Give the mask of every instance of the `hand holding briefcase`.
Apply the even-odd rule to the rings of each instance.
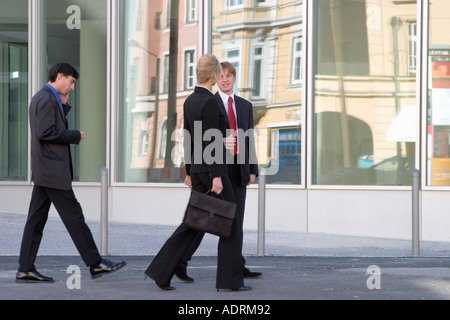
[[[191,191],[190,197],[183,220],[183,223],[190,228],[202,231],[222,237],[227,238],[230,236],[232,225],[235,215],[237,205],[235,203],[218,198],[208,194],[209,192],[204,194],[196,191]]]

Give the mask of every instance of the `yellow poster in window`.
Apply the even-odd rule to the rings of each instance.
[[[434,186],[450,186],[450,158],[435,158],[431,159],[431,185]]]

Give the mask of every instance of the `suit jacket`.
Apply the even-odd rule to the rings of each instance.
[[[253,132],[245,136],[244,145],[239,144],[238,155],[242,186],[246,186],[250,179],[250,174],[254,174],[258,177],[258,168],[254,137]],[[247,131],[254,128],[253,111],[253,107],[251,102],[234,94],[234,100],[236,108],[237,126],[237,130],[241,129],[245,133],[250,133]],[[220,106],[226,123],[227,129],[231,128],[228,121],[227,111],[218,91],[215,95]],[[243,160],[239,159],[244,156]]]
[[[220,177],[224,176],[226,172],[224,162],[225,148],[223,143],[223,139],[226,129],[226,123],[223,115],[220,111],[217,101],[212,92],[205,88],[196,86],[193,93],[185,100],[183,108],[184,110],[184,128],[186,133],[184,139],[184,146],[186,170],[187,175],[194,173],[209,173],[210,178]],[[211,141],[205,138],[205,132],[211,129],[215,129],[209,132],[219,133],[220,137],[212,138]],[[201,127],[201,132],[198,128]]]
[[[63,190],[68,190],[72,188],[73,173],[72,162],[70,151],[70,144],[78,144],[81,140],[81,133],[76,130],[68,130],[68,125],[65,117],[71,108],[68,104],[63,106],[64,114],[61,110],[57,99],[51,90],[44,86],[40,91],[35,94],[31,100],[29,110],[29,114],[31,141],[31,159],[32,181],[37,185],[45,187]]]

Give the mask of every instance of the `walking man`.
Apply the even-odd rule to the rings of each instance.
[[[35,282],[40,283],[54,282],[53,278],[45,276],[39,273],[34,265],[51,205],[53,203],[83,260],[90,269],[91,277],[95,278],[120,269],[126,265],[124,261],[117,263],[101,258],[91,232],[85,221],[82,209],[74,194],[72,187],[73,171],[70,149],[70,144],[79,144],[85,137],[85,133],[77,130],[69,130],[66,116],[71,107],[66,104],[69,92],[73,91],[79,75],[74,67],[66,63],[58,63],[50,69],[47,84],[33,96],[30,105],[29,112],[31,143],[31,165],[32,175],[31,179],[34,183],[26,224],[24,230],[20,252],[18,271],[16,275],[16,282],[21,283]]]

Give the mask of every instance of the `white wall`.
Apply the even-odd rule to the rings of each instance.
[[[351,190],[309,190],[308,195],[308,215],[309,219],[308,223],[310,232],[322,232],[335,234],[406,239],[411,239],[412,235],[412,195],[410,191],[383,191],[373,190],[367,191]]]
[[[412,239],[412,191],[372,190],[308,190],[277,188],[269,186],[266,191],[265,231],[282,231],[305,232],[401,239]],[[109,191],[109,220],[115,222],[143,223],[148,224],[177,225],[181,222],[189,195],[188,189],[184,186],[161,186],[151,187],[133,186],[112,186]],[[421,191],[421,240],[436,241],[450,241],[450,197],[447,191]],[[27,214],[32,186],[2,186],[0,188],[0,212]],[[100,186],[74,186],[75,193],[82,207],[87,220],[100,220],[101,210]],[[259,209],[258,202],[258,186],[253,186],[248,189],[244,228],[248,230],[257,230]],[[51,215],[58,215],[52,206]]]
[[[422,235],[423,239],[439,241],[450,241],[450,191],[422,191]]]

